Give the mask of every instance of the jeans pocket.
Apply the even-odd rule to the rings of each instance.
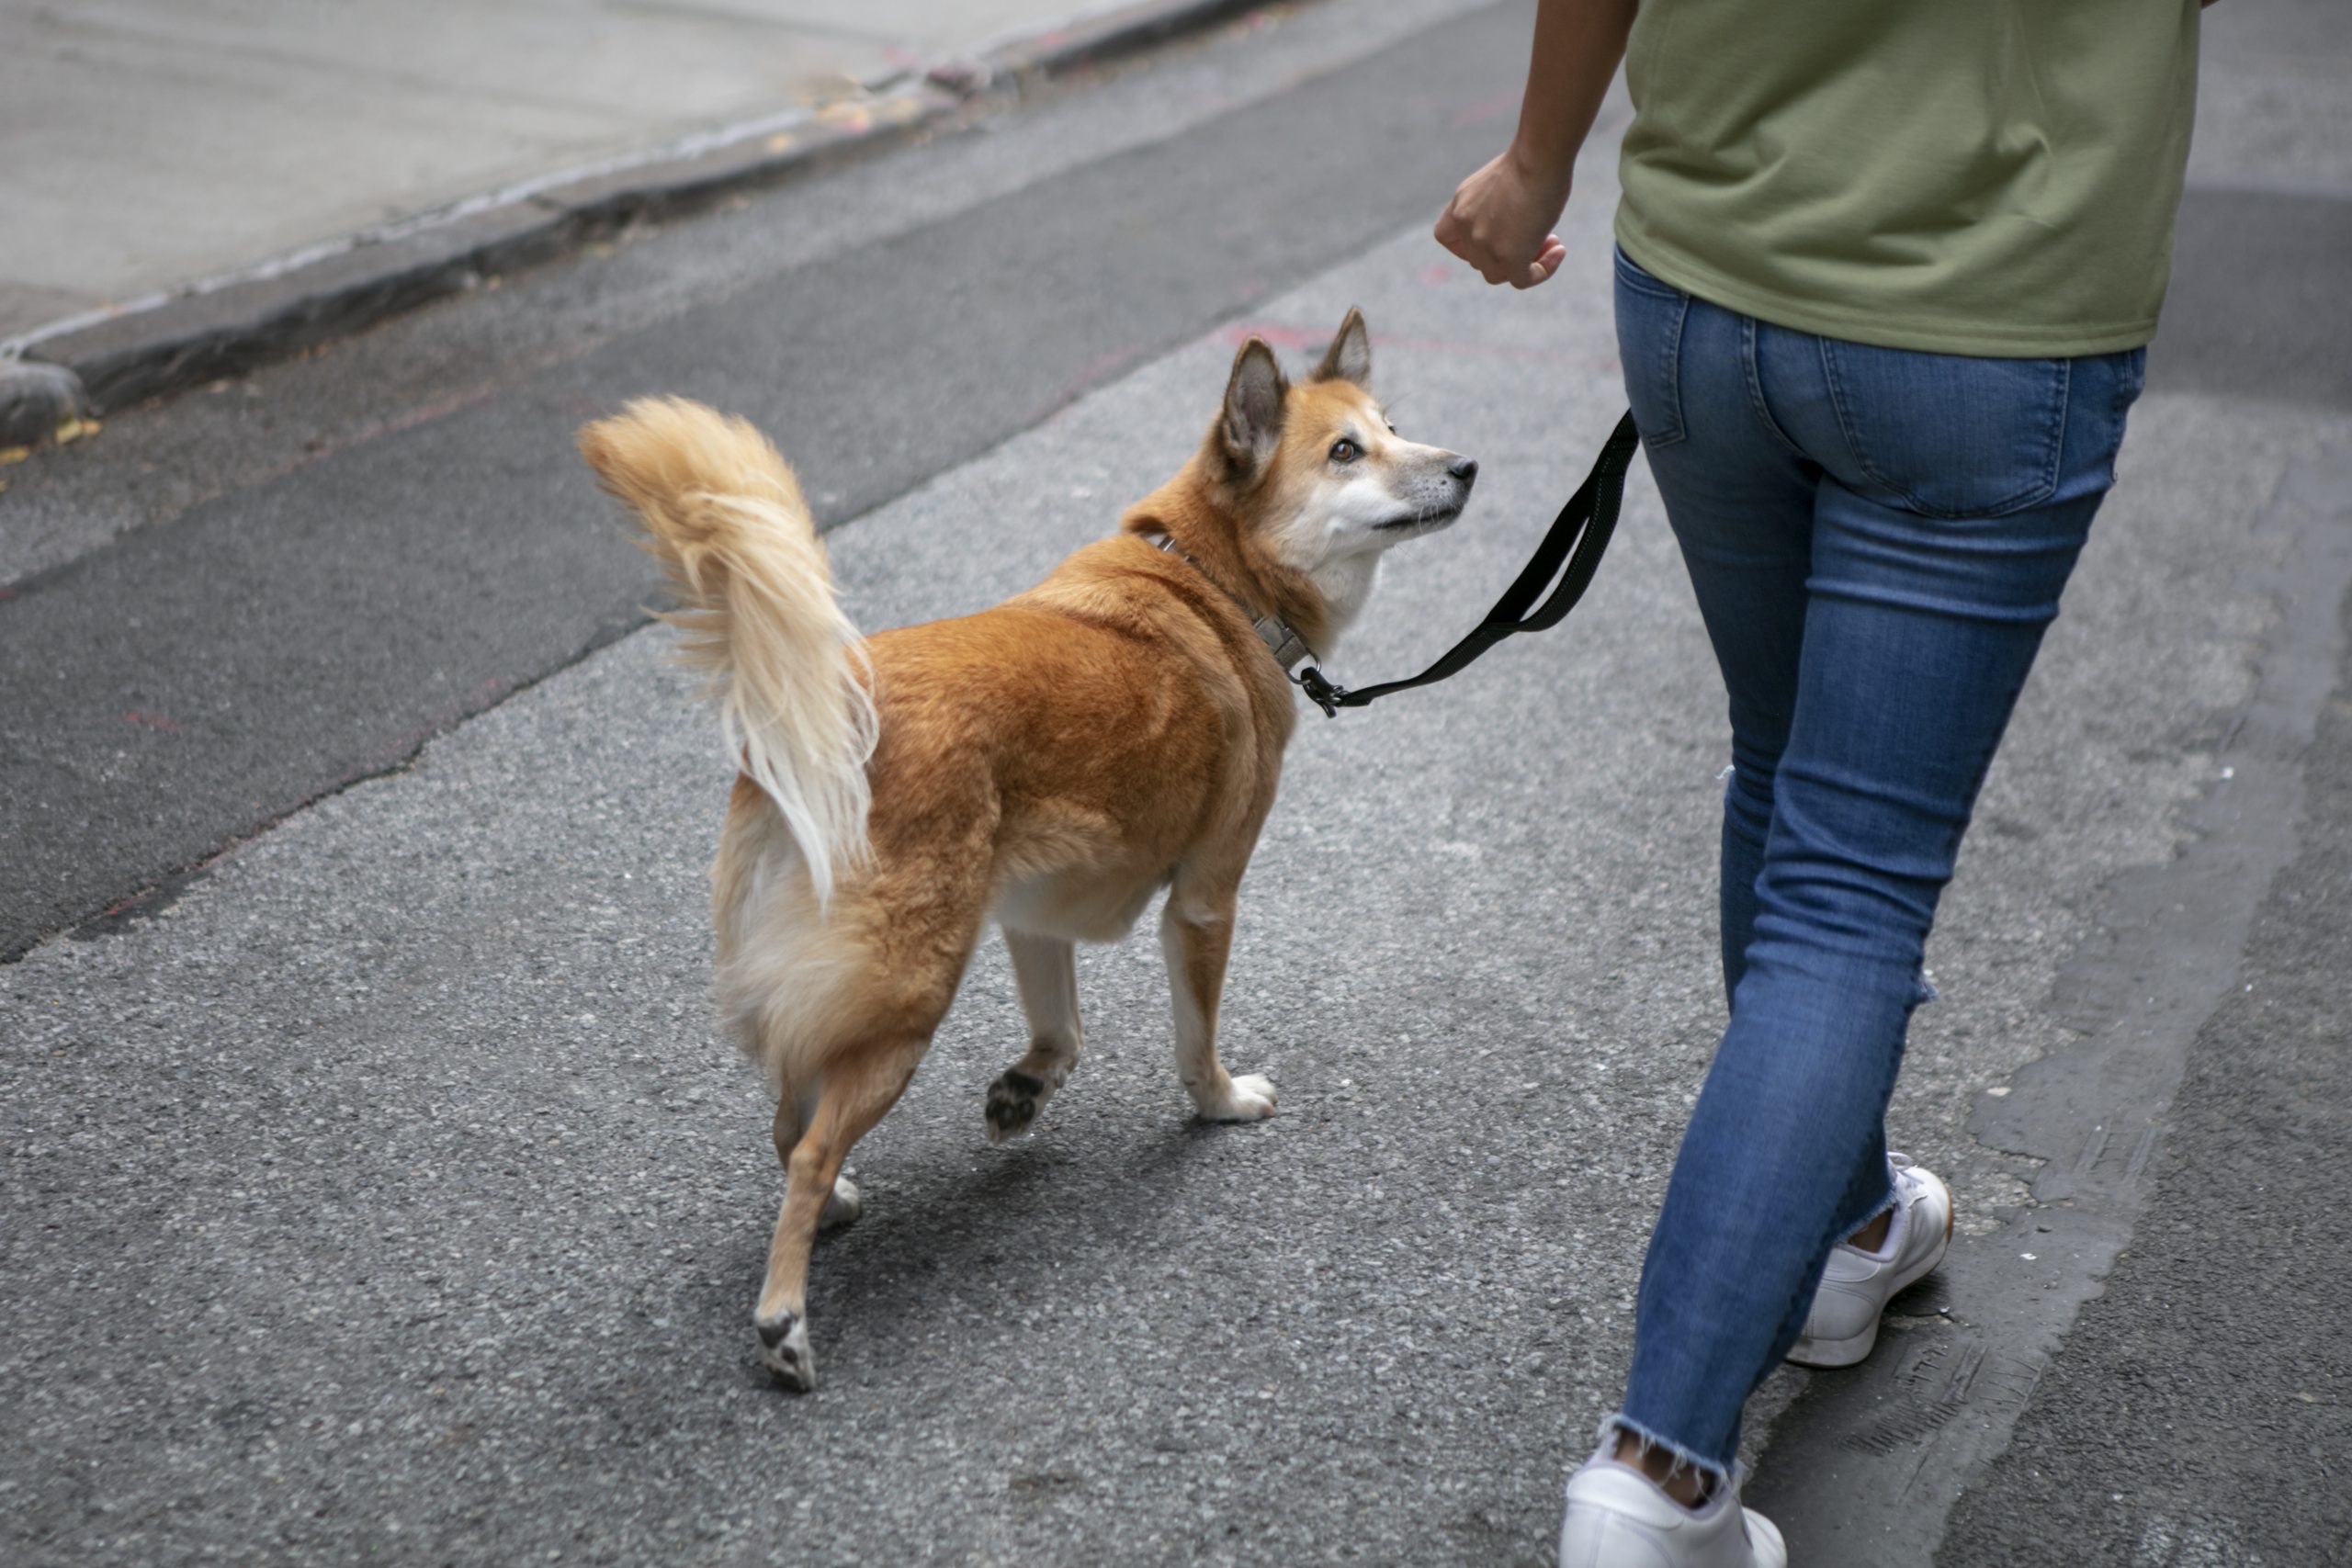
[[[1685,439],[1679,374],[1682,333],[1691,297],[1640,269],[1620,248],[1615,254],[1615,310],[1621,358],[1624,370],[1628,401],[1645,446],[1653,449],[1672,445]]]
[[[1852,486],[1923,515],[1943,519],[1986,518],[2009,514],[2047,502],[2057,489],[2065,439],[2072,366],[2066,359],[2005,359],[1932,354],[1818,339],[1829,398],[1854,466],[1865,482]]]

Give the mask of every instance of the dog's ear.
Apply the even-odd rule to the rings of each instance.
[[[1335,339],[1331,342],[1311,379],[1317,381],[1341,379],[1363,389],[1370,388],[1371,360],[1368,329],[1359,308],[1351,308]]]
[[[1271,348],[1254,335],[1242,345],[1233,364],[1218,428],[1219,442],[1228,461],[1240,472],[1254,473],[1274,452],[1282,433],[1287,384]]]

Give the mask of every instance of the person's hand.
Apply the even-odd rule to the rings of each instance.
[[[1566,256],[1566,246],[1552,228],[1564,209],[1570,188],[1567,172],[1550,179],[1527,167],[1510,150],[1505,152],[1461,183],[1434,229],[1437,242],[1476,269],[1488,284],[1510,283],[1514,288],[1530,288],[1550,278]]]

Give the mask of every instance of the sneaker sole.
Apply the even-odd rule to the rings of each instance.
[[[1789,1362],[1814,1369],[1832,1370],[1853,1366],[1866,1359],[1874,1347],[1883,1317],[1875,1314],[1863,1332],[1843,1339],[1825,1339],[1801,1337],[1783,1359]],[[1953,1213],[1948,1209],[1942,1247],[1907,1272],[1897,1276],[1886,1297],[1888,1302],[1937,1269],[1949,1249],[1952,1228]]]

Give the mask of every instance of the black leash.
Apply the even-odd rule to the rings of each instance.
[[[1451,678],[1510,635],[1548,629],[1566,617],[1589,587],[1611,539],[1620,512],[1624,479],[1640,441],[1630,412],[1621,419],[1585,480],[1559,513],[1531,560],[1479,626],[1429,668],[1414,677],[1352,690],[1333,684],[1313,663],[1302,667],[1292,678],[1329,717],[1344,707],[1362,707],[1381,696]],[[1558,584],[1539,606],[1535,600],[1557,575]]]

